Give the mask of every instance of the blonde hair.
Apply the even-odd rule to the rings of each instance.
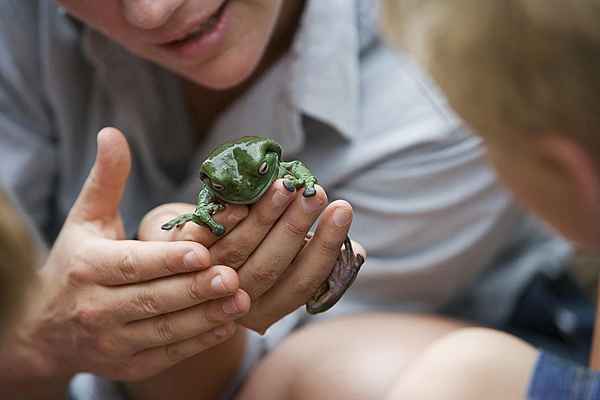
[[[25,295],[25,287],[31,276],[36,259],[34,246],[23,222],[11,206],[5,194],[0,191],[0,335],[5,329],[7,324],[16,313]]]
[[[393,44],[407,49],[426,67],[448,97],[452,106],[484,137],[494,139],[511,136],[511,132],[543,133],[547,132],[567,134],[594,150],[593,156],[600,159],[600,136],[593,131],[600,129],[600,0],[384,0],[383,14],[384,28]]]

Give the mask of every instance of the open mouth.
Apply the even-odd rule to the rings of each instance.
[[[189,33],[183,38],[166,43],[162,46],[171,47],[179,47],[184,46],[188,43],[208,35],[216,30],[220,23],[222,19],[225,10],[230,1],[231,0],[225,0],[216,12],[212,14],[209,18],[205,20],[195,29]]]

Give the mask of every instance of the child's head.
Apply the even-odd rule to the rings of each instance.
[[[228,88],[244,80],[254,72],[271,41],[285,40],[288,25],[295,21],[296,10],[300,10],[303,2],[299,0],[103,0],[92,1],[71,0],[56,0],[59,4],[71,14],[93,28],[103,33],[137,55],[157,63],[189,80],[210,88]]]
[[[36,258],[33,244],[21,219],[10,205],[4,194],[0,190],[0,334],[4,331],[11,318],[16,312],[25,294],[25,288],[31,277]]]
[[[452,106],[487,143],[490,157],[500,175],[522,200],[570,238],[589,247],[600,248],[600,0],[385,0],[383,9],[384,27],[391,42],[410,51],[431,74],[446,94]]]

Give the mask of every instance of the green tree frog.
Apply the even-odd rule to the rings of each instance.
[[[283,184],[288,191],[292,192],[299,188],[304,188],[303,196],[310,197],[316,194],[315,186],[317,179],[301,161],[282,161],[282,148],[278,143],[269,138],[254,136],[245,136],[235,141],[222,144],[211,152],[201,166],[200,175],[202,185],[197,198],[197,206],[194,212],[181,215],[162,225],[162,229],[169,230],[181,226],[190,221],[206,226],[219,237],[225,233],[224,227],[213,219],[213,215],[224,208],[224,203],[251,205],[257,202],[276,179],[283,178]],[[347,236],[335,265],[329,277],[307,303],[306,308],[309,313],[314,314],[326,311],[336,303],[355,279],[364,261],[362,255],[354,253],[350,240]]]

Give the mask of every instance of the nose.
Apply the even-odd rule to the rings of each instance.
[[[169,18],[186,0],[123,0],[124,13],[125,17],[129,23],[138,28],[148,30],[157,28],[165,24]]]

